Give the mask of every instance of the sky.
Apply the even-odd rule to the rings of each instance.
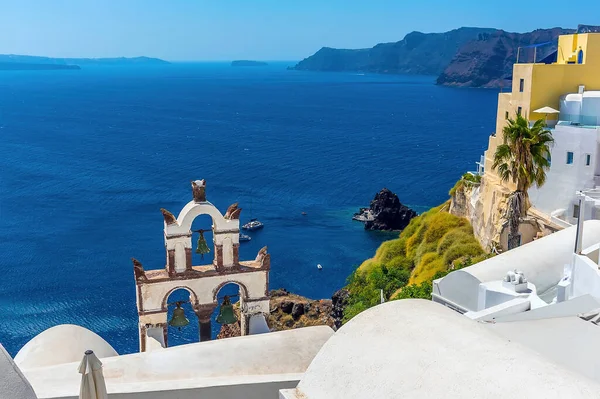
[[[0,54],[19,54],[58,57],[86,57],[151,56],[173,61],[200,61],[244,59],[263,60],[301,60],[324,46],[342,48],[366,48],[381,42],[399,41],[410,31],[441,32],[464,26],[491,27],[517,32],[553,27],[575,28],[579,23],[600,25],[600,0],[581,0],[566,13],[563,0],[507,0],[497,1],[475,0],[366,0],[76,0],[0,0]]]

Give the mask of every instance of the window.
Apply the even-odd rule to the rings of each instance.
[[[579,218],[580,206],[578,204],[574,204],[573,209],[573,218]]]
[[[574,153],[572,152],[567,152],[567,158],[566,163],[569,164],[573,164],[574,158]]]
[[[585,165],[588,166],[592,165],[591,164],[591,156],[590,154],[586,154],[586,161]]]
[[[519,117],[522,113],[522,107],[519,106],[517,109],[517,115],[519,115]]]
[[[509,113],[507,110],[505,113],[505,119],[508,120],[509,118]]]
[[[552,153],[548,153],[546,158],[548,162],[548,166],[551,166],[552,161],[551,154]]]
[[[519,88],[519,92],[523,92],[524,90],[524,79],[520,79]]]

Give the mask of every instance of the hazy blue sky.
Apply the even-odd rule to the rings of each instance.
[[[545,27],[576,27],[578,23],[600,24],[600,0],[583,0],[575,2],[577,9],[565,12],[564,1],[546,0],[418,0],[410,1],[370,0],[366,1],[338,0],[73,0],[0,0],[0,53],[40,55],[63,57],[97,57],[146,55],[172,60],[227,60],[244,58],[271,60],[296,60],[306,57],[323,46],[350,48],[370,47],[379,42],[398,41],[409,31],[440,32],[463,26],[493,27],[520,32]]]

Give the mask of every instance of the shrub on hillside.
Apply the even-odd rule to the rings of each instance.
[[[384,242],[378,249],[374,257],[365,261],[348,279],[347,288],[349,293],[348,304],[344,312],[345,322],[362,311],[380,303],[382,289],[386,299],[396,299],[422,297],[430,298],[432,279],[442,275],[453,269],[463,267],[484,254],[482,249],[472,234],[472,229],[467,220],[449,214],[447,203],[426,212],[412,220],[400,234],[399,238]]]

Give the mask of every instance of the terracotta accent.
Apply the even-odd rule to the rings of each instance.
[[[201,202],[206,202],[206,182],[203,178],[202,180],[198,180],[194,181],[191,182],[192,188],[193,198],[194,202],[198,203]]]
[[[215,264],[217,271],[222,271],[223,269],[223,246],[221,245],[215,245]]]
[[[239,268],[239,243],[235,244],[235,242],[232,246],[233,250],[233,263],[236,268]]]
[[[218,230],[220,231],[213,230],[213,234],[215,235],[228,234],[239,234],[240,230],[236,228],[232,229],[224,230]]]
[[[193,307],[194,311],[197,316],[199,321],[202,323],[210,323],[212,314],[216,308],[217,307],[217,303],[211,303],[209,304],[202,304],[194,305]]]
[[[133,263],[134,273],[136,282],[140,282],[147,281],[147,278],[144,271],[143,266],[137,259],[133,258],[131,258],[131,259]]]
[[[169,275],[170,276],[174,276],[175,274],[175,249],[172,249],[167,251],[167,268],[166,268]]]
[[[186,271],[191,271],[192,269],[192,249],[190,248],[185,248],[186,258]]]
[[[140,327],[139,325],[139,338],[140,348],[140,352],[145,352],[146,350],[146,327],[145,325],[141,325]]]
[[[177,224],[177,221],[175,217],[172,213],[167,210],[163,208],[160,208],[161,213],[162,212],[164,220],[167,225]]]
[[[142,294],[141,285],[137,284],[136,287],[137,300],[136,303],[138,311],[138,315],[141,310],[144,310],[139,307],[141,307],[143,308],[143,299]]]
[[[225,216],[224,214],[224,219],[231,220],[238,220],[240,216],[242,208],[238,208],[238,203],[233,203],[235,204],[230,205],[226,212]]]
[[[262,269],[270,270],[270,254],[267,253],[267,246],[264,247],[260,249],[256,257],[254,261],[260,264]]]
[[[265,294],[265,297],[269,297],[269,270],[267,270],[266,273]]]

